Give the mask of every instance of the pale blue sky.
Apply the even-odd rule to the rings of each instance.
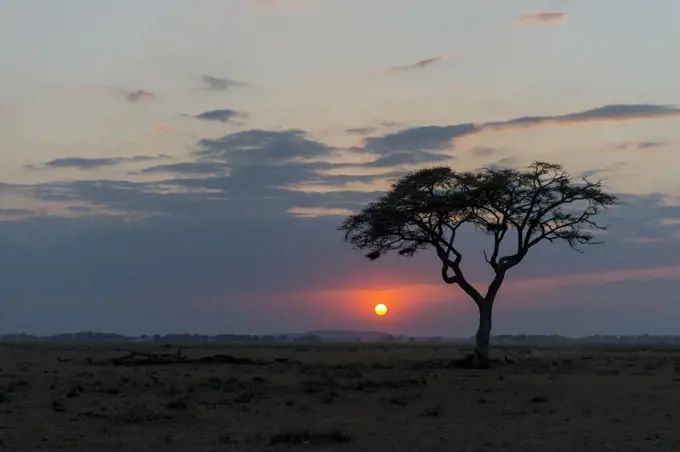
[[[0,287],[1,331],[22,323],[26,329],[88,328],[88,321],[107,330],[106,318],[125,317],[125,307],[112,302],[107,311],[87,305],[93,297],[162,300],[177,292],[167,278],[191,274],[195,266],[214,278],[182,289],[210,301],[236,291],[245,299],[260,284],[218,284],[225,269],[248,262],[243,253],[266,253],[277,244],[230,252],[243,239],[234,234],[301,221],[324,241],[331,270],[348,276],[336,284],[352,286],[352,268],[363,260],[333,240],[339,215],[373,196],[363,192],[384,189],[391,174],[432,163],[452,164],[458,169],[472,169],[489,164],[523,165],[538,157],[563,164],[574,173],[591,172],[612,190],[634,198],[618,215],[619,233],[607,247],[617,258],[600,253],[588,271],[663,267],[674,263],[665,253],[680,249],[678,201],[679,197],[680,106],[680,3],[676,0],[633,1],[629,0],[205,0],[0,0],[0,183],[0,216],[7,253],[4,264],[14,268],[15,282]],[[429,138],[419,126],[493,123],[537,116],[552,117],[514,127],[482,127],[479,133],[449,135],[448,158],[435,162],[422,152]],[[136,243],[137,253],[154,253],[166,245],[169,258],[182,262],[142,285],[133,263],[144,259],[131,250],[111,258],[111,243]],[[200,140],[212,140],[239,132],[229,139],[258,150],[238,164],[223,142],[212,142],[214,158],[227,158],[218,164],[196,154]],[[33,326],[27,319],[46,305],[63,306],[64,312],[93,312],[78,322]],[[225,247],[221,255],[200,238],[176,246],[145,238],[146,230],[166,230],[185,238],[196,227]],[[265,284],[267,292],[322,290],[305,276]],[[58,285],[58,269],[31,265],[31,259],[51,262],[57,249],[68,250],[68,273]],[[276,328],[246,306],[235,311],[251,320],[236,323],[253,329]],[[315,268],[316,256],[284,256],[281,264],[292,269]],[[149,325],[149,329],[181,328],[186,315],[170,315],[167,325]],[[610,283],[604,286],[611,299],[636,292]],[[87,258],[79,253],[79,233],[92,238]],[[527,279],[541,272],[538,261],[523,270]],[[372,271],[388,280],[392,270],[371,264]],[[315,328],[313,319],[279,327]],[[378,142],[406,148],[379,150],[370,144]],[[87,260],[90,283],[77,276]],[[554,272],[579,273],[579,263]],[[677,288],[679,271],[663,283]],[[211,303],[204,301],[209,318],[218,318]],[[296,215],[334,214],[312,219],[296,219]],[[193,329],[219,328],[196,321]],[[312,143],[287,130],[300,129]],[[641,309],[653,325],[656,313]],[[417,133],[420,141],[398,141]],[[423,267],[403,261],[398,268]],[[542,329],[530,322],[516,328]],[[238,279],[253,279],[256,268]],[[613,108],[571,116],[609,105]],[[280,226],[294,236],[297,227]],[[390,165],[378,163],[384,153]],[[416,160],[403,161],[405,151]],[[110,316],[95,320],[101,310]],[[259,129],[280,133],[265,136]]]

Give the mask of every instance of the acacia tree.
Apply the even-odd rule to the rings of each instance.
[[[390,191],[355,214],[348,216],[339,229],[345,232],[345,239],[373,260],[391,251],[410,257],[422,249],[434,249],[442,264],[441,277],[445,283],[457,285],[472,298],[479,310],[479,321],[474,351],[467,362],[475,368],[488,368],[493,304],[508,271],[522,262],[532,248],[542,242],[564,242],[578,252],[581,245],[601,243],[592,232],[607,229],[593,218],[618,201],[616,197],[603,191],[601,182],[592,182],[585,178],[576,181],[558,165],[539,161],[531,164],[525,170],[488,168],[474,172],[457,172],[447,167],[434,167],[411,172],[394,183]],[[483,293],[467,280],[461,267],[463,256],[457,245],[456,238],[460,228],[465,225],[471,226],[489,236],[491,244],[489,252],[484,251],[484,258],[493,271],[493,279]]]

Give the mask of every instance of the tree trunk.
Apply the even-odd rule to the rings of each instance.
[[[472,358],[472,367],[479,369],[486,369],[490,368],[489,352],[490,340],[490,336],[492,325],[492,302],[485,300],[479,305],[479,324],[476,336],[475,349]]]

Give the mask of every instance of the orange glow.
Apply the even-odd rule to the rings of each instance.
[[[308,321],[321,328],[333,329],[338,325],[351,325],[355,328],[370,330],[391,330],[398,331],[422,319],[436,317],[444,311],[448,316],[467,315],[474,309],[474,302],[458,287],[435,281],[418,284],[405,278],[389,280],[389,276],[367,278],[359,274],[354,282],[341,288],[280,293],[270,292],[250,293],[247,298],[247,304],[262,303],[262,311],[276,310],[282,301],[290,304],[289,310],[309,314]],[[623,281],[634,281],[658,279],[677,280],[680,276],[680,266],[622,269],[576,274],[567,274],[508,280],[501,290],[502,303],[508,307],[530,306],[543,304],[546,298],[541,296],[566,287],[593,285]],[[378,303],[388,306],[389,315],[380,316],[373,310]],[[488,282],[471,279],[471,283],[483,290]],[[245,297],[242,302],[246,305]]]
[[[375,313],[379,316],[384,316],[388,311],[388,309],[386,305],[381,303],[379,304],[377,304],[374,309]]]

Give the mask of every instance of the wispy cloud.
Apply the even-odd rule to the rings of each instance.
[[[617,144],[615,147],[616,149],[625,150],[633,149],[642,150],[656,149],[670,145],[672,143],[665,141],[644,141],[640,142],[629,142]]]
[[[442,55],[421,60],[414,63],[396,66],[391,67],[382,72],[387,75],[409,71],[428,68],[429,67],[447,60],[454,56],[452,53],[447,55]]]
[[[83,171],[95,169],[103,167],[108,167],[120,165],[125,163],[148,162],[170,158],[169,156],[162,154],[163,155],[151,156],[117,157],[101,158],[92,158],[70,157],[55,159],[39,165],[28,165],[24,167],[27,169],[35,170],[44,169],[78,169]]]
[[[380,136],[372,136],[364,139],[364,146],[361,150],[377,157],[375,161],[364,164],[365,166],[386,167],[404,164],[428,164],[448,160],[453,157],[447,153],[453,149],[455,141],[467,136],[490,131],[520,128],[531,128],[547,126],[561,126],[601,122],[615,122],[658,119],[680,117],[680,108],[670,105],[640,104],[613,104],[578,112],[559,115],[520,117],[504,121],[498,121],[476,124],[471,123],[440,126],[420,126],[407,128]],[[490,149],[481,148],[472,151],[478,156],[493,153]],[[641,149],[654,147],[656,143],[639,143]]]
[[[201,79],[204,84],[206,89],[216,91],[221,91],[226,90],[233,87],[244,87],[249,86],[245,83],[227,78],[223,78],[206,75],[202,75]]]
[[[195,119],[207,121],[215,121],[225,123],[233,122],[238,119],[245,119],[248,115],[245,113],[229,109],[217,109],[203,112],[194,116]]]
[[[362,127],[350,128],[346,129],[346,133],[356,135],[368,135],[376,131],[375,127],[368,126],[366,127]]]
[[[616,122],[623,121],[680,117],[680,108],[673,105],[643,104],[612,104],[576,113],[550,116],[532,116],[522,117],[506,121],[490,122],[482,126],[491,128],[532,127],[543,125],[567,125],[591,122]]]
[[[151,100],[157,96],[152,92],[144,89],[136,89],[132,90],[124,88],[117,86],[108,86],[108,85],[104,87],[111,91],[124,98],[131,103],[135,103],[144,100]]]
[[[133,103],[143,100],[149,100],[155,98],[155,94],[149,91],[142,89],[132,90],[128,90],[121,88],[115,88],[113,89],[123,96],[124,96],[127,101]]]
[[[523,15],[517,20],[521,23],[534,24],[552,24],[560,22],[564,20],[565,14],[561,12],[544,12],[540,13],[527,14]]]
[[[203,160],[211,160],[217,162],[228,162],[232,164],[249,164],[256,165],[260,164],[289,163],[307,159],[329,157],[334,148],[308,138],[306,132],[298,130],[273,131],[255,129],[235,133],[214,139],[203,139],[198,142],[198,149],[195,153]]]
[[[228,168],[226,164],[218,162],[207,161],[205,162],[186,162],[153,166],[144,169],[139,173],[144,174],[170,174],[193,175],[205,175],[225,173]]]
[[[354,135],[367,135],[372,134],[382,128],[391,129],[397,129],[406,127],[406,124],[390,121],[381,120],[376,122],[375,125],[367,125],[359,127],[353,127],[345,129],[346,133]]]
[[[637,149],[647,149],[658,148],[663,146],[667,144],[668,143],[662,142],[642,142],[637,144]]]

